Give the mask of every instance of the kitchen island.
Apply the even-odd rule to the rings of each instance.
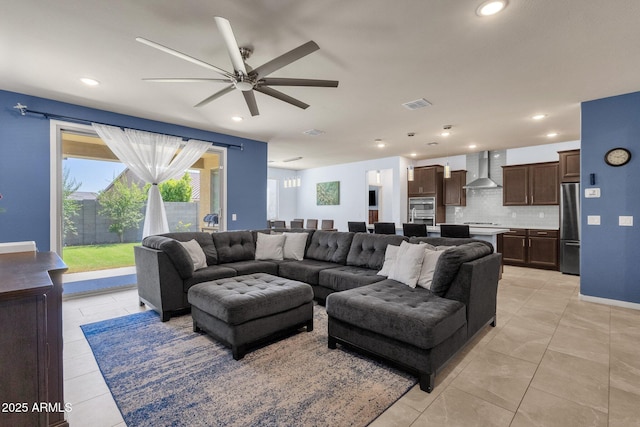
[[[471,238],[490,242],[494,248],[494,252],[497,251],[498,245],[498,235],[509,232],[510,228],[498,228],[498,226],[484,226],[478,227],[474,226],[470,226],[469,232]],[[427,229],[429,237],[440,237],[440,229],[439,224],[435,226],[428,226]]]

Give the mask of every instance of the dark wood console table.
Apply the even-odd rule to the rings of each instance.
[[[65,417],[65,404],[63,395],[62,280],[62,275],[68,268],[55,252],[20,252],[0,255],[0,368],[0,425],[23,426],[68,426]]]

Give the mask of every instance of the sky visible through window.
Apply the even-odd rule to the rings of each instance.
[[[63,162],[63,167],[70,169],[69,177],[73,179],[78,183],[82,183],[78,191],[83,192],[92,192],[97,193],[101,190],[105,189],[126,167],[120,162],[80,159],[78,158],[66,158]]]

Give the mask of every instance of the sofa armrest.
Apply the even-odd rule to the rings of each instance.
[[[134,254],[136,267],[138,291],[140,301],[151,306],[161,315],[162,321],[168,320],[172,312],[188,308],[187,295],[184,291],[183,280],[167,254],[163,251],[140,246],[134,246]]]
[[[462,264],[458,273],[444,298],[456,300],[465,304],[467,313],[467,335],[470,339],[475,333],[490,322],[495,322],[497,290],[502,257],[501,253],[494,253]]]

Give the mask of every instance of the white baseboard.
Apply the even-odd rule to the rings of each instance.
[[[579,299],[583,301],[590,302],[619,307],[637,310],[640,310],[640,303],[635,303],[624,301],[617,300],[598,297],[588,296],[579,293]]]

